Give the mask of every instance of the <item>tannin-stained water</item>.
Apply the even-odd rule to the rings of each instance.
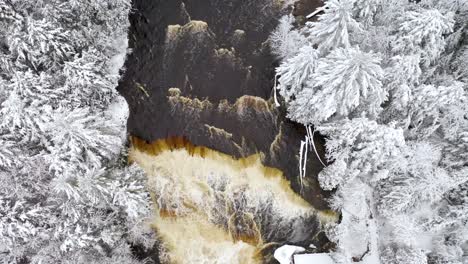
[[[280,170],[263,166],[260,153],[241,159],[235,159],[230,156],[205,147],[195,146],[182,138],[170,138],[149,143],[132,137],[129,159],[142,167],[148,175],[148,186],[155,205],[155,214],[153,224],[160,238],[163,249],[161,262],[170,263],[262,263],[262,249],[276,243],[306,243],[320,230],[322,225],[337,219],[334,214],[317,211],[291,189]]]

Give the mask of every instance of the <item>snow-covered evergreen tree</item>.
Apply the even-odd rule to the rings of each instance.
[[[354,0],[330,0],[325,2],[323,8],[324,14],[319,17],[317,22],[308,22],[307,26],[304,30],[307,34],[310,41],[318,46],[320,50],[324,52],[339,47],[343,47],[347,48],[351,46],[351,41],[350,36],[352,32],[359,32],[361,29],[361,25],[353,18],[353,12]]]
[[[286,59],[290,58],[297,54],[298,50],[296,48],[301,45],[307,41],[305,37],[296,30],[293,29],[294,16],[290,15],[289,16],[285,16],[280,19],[279,24],[275,31],[271,35],[269,40],[272,51],[274,54],[281,58]]]
[[[352,47],[347,48],[338,48],[333,50],[325,57],[318,60],[318,64],[309,81],[306,88],[298,92],[296,99],[290,103],[289,117],[294,120],[306,124],[318,124],[329,119],[332,115],[346,116],[353,112],[358,106],[362,106],[359,115],[364,114],[372,117],[377,115],[380,110],[380,104],[386,99],[386,91],[382,88],[383,72],[380,66],[380,58],[375,54],[363,52],[358,48]],[[302,109],[308,109],[308,111],[302,111]]]
[[[317,62],[318,52],[309,45],[302,47],[297,55],[287,60],[279,66],[276,70],[278,76],[280,76],[278,80],[279,84],[277,88],[284,99],[288,102],[304,88],[310,80],[312,74],[317,66]]]
[[[445,42],[444,35],[452,32],[454,24],[454,21],[451,13],[442,14],[436,9],[430,9],[415,7],[414,10],[408,10],[399,17],[398,22],[398,33],[392,36],[392,41],[390,45],[391,51],[396,54],[407,54],[418,53],[421,57],[422,61],[422,65],[427,66],[439,58],[445,47]]]
[[[323,189],[330,190],[335,188],[341,183],[351,181],[356,177],[363,177],[362,182],[372,184],[378,180],[387,178],[389,172],[403,153],[405,145],[403,130],[377,124],[375,121],[370,121],[364,118],[357,118],[349,120],[343,120],[336,122],[330,122],[317,127],[319,132],[328,137],[326,145],[327,151],[327,157],[332,163],[319,174],[319,180]]]

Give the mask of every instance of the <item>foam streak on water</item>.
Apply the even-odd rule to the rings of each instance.
[[[164,261],[168,263],[261,263],[262,249],[273,242],[284,243],[300,243],[306,241],[320,229],[321,224],[330,221],[335,221],[334,217],[318,212],[293,191],[279,170],[263,166],[260,154],[241,159],[234,159],[230,156],[204,147],[196,147],[181,138],[171,138],[147,144],[139,139],[133,138],[129,158],[141,166],[148,175],[148,186],[156,206],[154,221],[154,227],[161,238],[164,249]]]

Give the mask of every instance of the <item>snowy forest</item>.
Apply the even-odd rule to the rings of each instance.
[[[453,0],[402,1],[394,0],[330,0],[324,2],[324,6],[311,15],[318,17],[301,28],[294,28],[292,16],[285,16],[272,36],[273,50],[283,61],[277,69],[278,84],[277,89],[288,108],[288,117],[326,136],[326,157],[329,164],[318,176],[322,188],[336,191],[330,202],[334,209],[341,212],[341,223],[329,227],[328,234],[337,246],[332,258],[338,263],[360,262],[367,263],[467,263],[467,237],[468,115],[468,44],[467,40],[468,2]],[[304,142],[308,145],[313,134],[308,133]]]
[[[126,50],[129,5],[129,1],[71,1],[1,0],[0,5],[1,64],[0,81],[0,117],[0,263],[134,263],[129,244],[136,243],[150,247],[152,242],[151,231],[141,224],[149,213],[149,198],[144,186],[144,176],[139,168],[125,165],[125,134],[126,104],[115,89]]]
[[[195,263],[239,264],[250,263],[314,264],[468,264],[468,0],[323,0],[307,14],[297,15],[299,3],[308,1],[256,1],[262,8],[251,8],[249,0],[223,0],[173,1],[181,21],[162,17],[164,0],[0,0],[0,263]],[[154,100],[158,87],[136,81],[137,77],[130,74],[129,57],[136,54],[138,26],[153,34],[143,34],[168,46],[171,40],[180,45],[186,41],[192,50],[180,52],[197,60],[209,60],[218,71],[208,74],[208,82],[233,68],[251,77],[260,72],[237,57],[252,56],[272,58],[263,70],[272,73],[266,78],[267,98],[253,97],[247,85],[238,88],[247,96],[234,102],[210,100],[209,96],[189,98],[188,91],[197,90],[197,79],[188,73],[183,73],[183,87],[167,86],[170,113],[178,118],[187,110],[192,116],[181,121],[185,126],[181,133],[203,134],[190,128],[191,122],[200,122],[216,145],[225,137],[242,153],[261,148],[243,137],[236,143],[236,125],[229,132],[207,123],[212,109],[221,120],[237,111],[241,130],[248,130],[242,120],[257,117],[256,112],[263,110],[261,118],[283,114],[294,129],[288,130],[280,124],[278,134],[269,148],[275,158],[267,159],[262,151],[258,151],[259,169],[253,169],[247,154],[228,160],[220,147],[213,150],[178,141],[162,143],[143,154],[137,151],[143,144],[133,138],[130,119],[145,101]],[[230,18],[213,26],[197,19],[197,14],[219,5],[232,8],[238,2],[246,7],[237,9],[246,16],[229,15],[221,10],[206,15]],[[271,17],[273,22],[262,17],[245,24],[256,29],[273,28],[264,39],[255,39],[257,32],[237,29],[236,20],[251,18],[248,14]],[[328,209],[315,208],[308,203],[311,177],[317,181]],[[218,47],[208,47],[216,55],[212,61],[210,53],[190,55],[210,40],[233,31],[233,36]],[[190,226],[189,221],[204,227],[204,233],[175,239],[169,235],[182,225]],[[295,170],[294,179],[282,178],[281,173],[266,166],[275,167],[275,160],[287,161]],[[145,45],[147,58],[178,54],[165,46],[153,54],[154,43]],[[295,145],[288,139],[278,148],[276,144],[289,131],[302,131]],[[144,67],[176,62],[176,69],[188,60],[163,60],[144,63]],[[154,8],[156,19],[143,18],[142,2]],[[144,129],[176,121],[171,118],[160,122],[141,121]],[[317,159],[322,166],[316,176],[309,170],[311,159]],[[124,76],[136,84],[131,96],[124,89]],[[149,23],[169,23],[163,34],[150,27]],[[185,147],[189,155],[163,156],[165,150],[174,153]],[[312,227],[325,234],[327,243],[321,245]],[[253,44],[248,42],[260,42],[261,52],[246,52]],[[222,23],[236,25],[221,31],[215,27]],[[216,95],[235,93],[217,87]],[[153,111],[163,111],[164,104],[155,104]],[[180,179],[191,176],[197,179],[184,182]],[[168,170],[183,167],[179,174]],[[298,155],[282,152],[285,147]],[[202,2],[210,8],[197,8]],[[187,41],[188,33],[196,37]],[[301,186],[294,188],[294,180]]]

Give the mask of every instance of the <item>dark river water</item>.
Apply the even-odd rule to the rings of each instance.
[[[290,12],[291,8],[284,8],[281,1],[273,0],[134,0],[132,12],[130,16],[129,45],[132,50],[125,63],[125,71],[118,88],[129,104],[130,112],[128,123],[128,132],[131,136],[147,142],[177,137],[182,138],[192,145],[205,147],[231,156],[235,159],[248,157],[254,154],[260,154],[262,164],[279,170],[290,183],[291,188],[317,210],[328,210],[326,199],[329,195],[318,187],[317,175],[323,167],[315,156],[310,152],[305,181],[301,191],[298,168],[300,143],[306,133],[303,127],[286,119],[284,107],[275,107],[272,99],[274,70],[278,62],[270,52],[267,40],[281,16]],[[293,13],[301,19],[319,5],[317,0],[298,2]],[[324,154],[323,139],[317,135],[315,140],[320,156]],[[322,236],[314,242],[326,248],[327,240]],[[317,233],[321,230],[310,230],[311,234]]]

